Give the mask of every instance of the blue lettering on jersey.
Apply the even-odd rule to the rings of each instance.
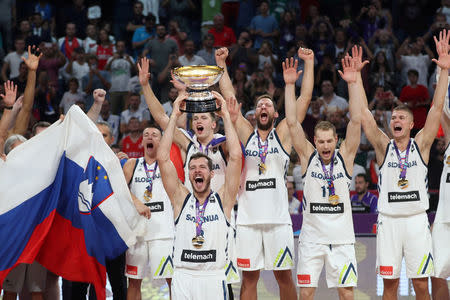
[[[204,218],[203,222],[205,223],[207,222],[218,221],[219,219],[219,218],[217,214],[213,215],[210,215],[202,217]],[[186,220],[189,221],[196,222],[196,217],[192,215],[188,214],[186,216]]]
[[[215,170],[220,169],[220,168],[219,164],[213,164],[213,170]]]
[[[250,150],[246,149],[245,152],[245,156],[259,156],[259,151],[257,150]],[[272,146],[268,152],[268,154],[278,154],[279,152],[278,148],[275,147],[274,149]]]
[[[388,162],[388,168],[400,168],[400,166],[398,162]],[[414,166],[417,166],[417,162],[414,160],[415,161],[408,162],[408,168],[410,168]]]
[[[135,183],[140,183],[147,182],[149,181],[147,177],[135,177],[134,180]],[[159,172],[155,177],[155,179],[161,178],[161,176]]]
[[[325,179],[325,177],[323,173],[319,173],[312,171],[311,173],[311,177],[319,179]],[[333,180],[340,179],[340,178],[344,178],[344,176],[342,172],[337,173],[339,174],[333,174]]]

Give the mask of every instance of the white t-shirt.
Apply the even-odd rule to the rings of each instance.
[[[71,93],[70,91],[66,91],[68,92],[65,92],[60,103],[59,107],[63,109],[63,112],[65,115],[70,108],[70,107],[78,101],[84,101],[84,97],[82,93],[81,92]]]
[[[116,59],[113,62],[113,57],[110,57],[107,62],[108,65],[111,62],[110,74],[111,72],[111,87],[110,92],[122,92],[127,91],[128,84],[131,77],[131,66],[127,59],[122,58]],[[134,58],[130,57],[132,64],[134,64]]]
[[[179,57],[179,61],[182,66],[202,65],[206,65],[206,61],[201,57],[196,55],[193,56],[191,60],[190,60],[184,55]]]
[[[131,111],[130,109],[123,111],[122,112],[120,116],[120,123],[123,124],[128,124],[130,118],[134,117],[139,119],[139,121],[142,121],[143,110],[139,108],[139,109],[135,111]]]
[[[76,61],[75,60],[72,64],[72,73],[70,74],[66,72],[66,73],[68,77],[67,79],[74,77],[78,80],[79,86],[79,87],[78,91],[82,91],[82,78],[89,73],[89,66],[87,62],[83,62],[85,63],[81,65]],[[65,71],[67,65],[64,68]]]
[[[85,37],[87,38],[83,41],[83,47],[85,51],[85,53],[90,54],[95,54],[96,52],[97,42],[98,41],[89,37]]]
[[[424,54],[420,54],[416,56],[412,55],[405,56],[401,56],[402,69],[401,72],[402,80],[409,85],[410,83],[407,77],[407,72],[411,69],[417,70],[419,74],[418,83],[422,85],[427,86],[428,72],[428,68],[431,62],[431,60],[428,55]]]
[[[8,63],[10,68],[10,72],[9,79],[19,76],[19,68],[22,61],[21,57],[28,58],[28,53],[24,52],[21,56],[16,52],[11,52],[4,57],[4,62]]]

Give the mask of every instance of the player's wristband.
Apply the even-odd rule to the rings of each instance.
[[[4,109],[12,110],[13,108],[13,106],[5,106]]]

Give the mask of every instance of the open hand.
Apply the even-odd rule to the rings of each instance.
[[[143,86],[148,85],[151,76],[149,72],[150,67],[149,66],[149,60],[145,57],[143,57],[137,65],[138,71],[139,81],[142,87]]]
[[[43,54],[40,51],[37,47],[33,45],[32,47],[30,46],[28,46],[28,58],[21,57],[21,58],[25,63],[27,65],[28,69],[32,71],[36,71],[38,67],[39,61]]]
[[[8,81],[4,83],[4,88],[5,92],[4,96],[3,94],[0,95],[4,102],[5,106],[10,107],[14,105],[16,99],[17,89],[17,85],[13,85],[15,84],[13,82],[8,80]]]
[[[450,31],[445,29],[439,32],[439,41],[435,36],[434,39],[436,45],[436,49],[439,56],[438,60],[434,59],[431,60],[436,63],[441,69],[450,69],[449,43],[450,35]]]
[[[297,60],[292,57],[290,59],[286,58],[285,62],[282,63],[283,73],[283,77],[286,85],[289,84],[295,84],[295,83],[299,77],[302,72],[301,70],[297,72],[298,64],[298,60]]]

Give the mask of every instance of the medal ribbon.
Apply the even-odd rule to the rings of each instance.
[[[199,201],[196,197],[196,236],[203,236],[202,223],[203,225],[204,219],[204,215],[206,206],[208,203],[209,199],[213,193],[212,190],[203,204],[201,207]]]
[[[199,148],[200,152],[204,153],[204,154],[208,155],[208,153],[209,147],[213,147],[221,143],[223,143],[226,139],[226,137],[225,136],[221,136],[223,137],[213,138],[205,147],[205,149],[203,149],[203,147],[201,143],[199,141]]]
[[[325,179],[327,181],[329,192],[331,196],[335,195],[335,189],[333,180],[333,176],[334,160],[335,153],[333,153],[330,163],[330,168],[329,173],[327,170],[323,161],[319,154],[319,159],[321,163],[321,164]]]
[[[410,139],[408,144],[406,150],[405,158],[403,159],[401,158],[399,150],[394,140],[393,142],[394,148],[396,152],[400,166],[399,167],[401,171],[399,177],[399,178],[403,180],[406,178],[406,174],[408,165],[408,160],[409,152],[411,144],[411,139]]]
[[[262,163],[265,164],[266,156],[267,158],[268,148],[268,142],[267,138],[266,141],[263,145],[261,142],[260,137],[258,132],[257,130],[258,144],[259,152],[259,156],[261,160]]]
[[[147,177],[148,185],[146,188],[151,194],[153,186],[153,182],[155,179],[156,175],[156,171],[158,164],[156,160],[155,165],[155,166],[152,171],[147,168],[147,164],[144,159],[144,166],[145,172]],[[153,172],[152,176],[149,175],[150,172]]]

